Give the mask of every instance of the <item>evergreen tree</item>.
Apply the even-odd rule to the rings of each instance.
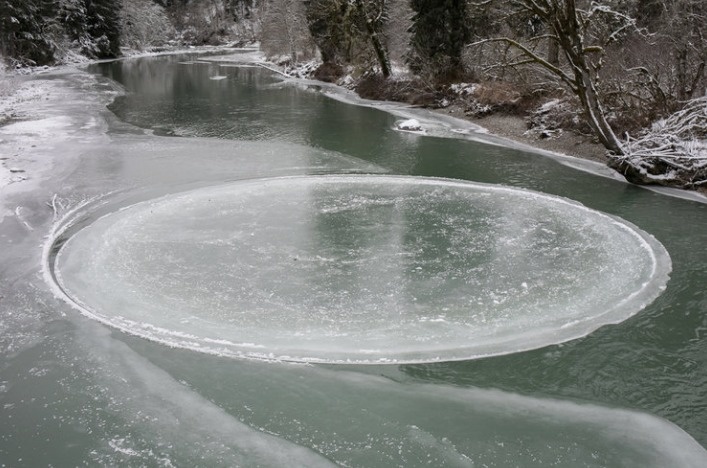
[[[367,64],[376,61],[384,76],[388,76],[390,72],[390,66],[381,32],[386,19],[385,10],[385,1],[379,0],[305,0],[306,14],[309,30],[321,52],[323,61],[328,64]]]
[[[320,50],[324,63],[333,64],[343,64],[352,62],[359,44],[362,40],[354,26],[356,11],[348,1],[336,0],[305,0],[307,22],[311,34]]]
[[[61,6],[59,14],[59,19],[68,37],[72,40],[81,43],[83,39],[87,37],[87,28],[86,5],[85,0],[63,0]]]
[[[85,0],[86,12],[86,32],[90,41],[84,44],[84,54],[97,58],[113,58],[120,55],[120,39],[119,12],[120,4],[119,0]]]
[[[43,3],[39,0],[0,0],[0,51],[3,56],[13,59],[24,65],[42,65],[51,63],[54,59],[52,45],[46,38],[44,32],[45,21],[42,16]]]
[[[411,51],[408,57],[408,63],[414,72],[424,75],[428,74],[438,79],[447,80],[453,80],[463,73],[462,52],[470,37],[470,31],[467,23],[466,0],[411,0],[411,7],[415,12],[411,29]]]

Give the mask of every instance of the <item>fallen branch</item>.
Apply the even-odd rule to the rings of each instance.
[[[705,184],[707,177],[707,97],[702,97],[688,102],[683,109],[662,120],[655,123],[652,128],[633,138],[627,134],[623,145],[624,154],[613,156],[611,165],[624,174],[633,183],[668,185],[694,189]]]

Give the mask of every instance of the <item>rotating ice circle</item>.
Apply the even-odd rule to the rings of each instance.
[[[240,181],[145,201],[117,210],[55,239],[51,270],[61,290],[83,313],[124,331],[164,343],[227,356],[315,362],[416,362],[465,359],[531,349],[583,336],[603,325],[623,321],[656,298],[665,287],[671,266],[667,252],[654,238],[626,222],[561,198],[512,188],[429,178],[345,175],[341,176],[306,176]]]

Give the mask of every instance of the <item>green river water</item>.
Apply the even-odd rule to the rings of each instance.
[[[191,55],[126,60],[93,65],[87,71],[51,78],[75,94],[70,113],[91,115],[92,125],[76,125],[72,141],[58,143],[47,153],[64,160],[40,188],[13,195],[12,206],[25,206],[34,231],[26,231],[9,215],[0,223],[2,272],[2,363],[0,378],[0,466],[498,466],[707,466],[707,273],[707,204],[668,196],[575,168],[549,157],[481,141],[450,130],[450,120],[435,128],[434,117],[421,111],[413,115],[433,123],[428,136],[396,131],[395,122],[409,115],[389,112],[391,105],[357,105],[329,95],[336,92],[312,82],[285,81],[267,69],[196,61]],[[83,245],[76,232],[133,211],[120,209],[154,199],[171,200],[174,194],[236,184],[241,180],[292,176],[304,182],[335,173],[366,182],[358,187],[370,205],[381,190],[376,181],[409,181],[411,176],[451,179],[523,189],[561,197],[624,220],[651,235],[666,249],[673,266],[665,291],[635,315],[565,342],[508,349],[493,357],[383,364],[359,363],[326,363],[334,341],[316,349],[322,363],[302,364],[219,356],[216,348],[201,352],[182,334],[166,344],[134,336],[130,323],[108,326],[83,315],[60,298],[52,279],[53,254],[75,234],[73,245]],[[415,226],[399,242],[354,224],[334,228],[302,208],[302,203],[317,204],[317,193],[300,191],[287,196],[307,198],[267,220],[243,207],[227,215],[271,223],[313,216],[305,231],[260,232],[259,237],[276,236],[274,247],[290,236],[302,242],[316,235],[319,242],[384,256],[386,249],[414,244]],[[608,235],[587,254],[587,266],[569,265],[575,257],[558,257],[546,274],[534,267],[533,279],[562,282],[582,273],[599,297],[624,274],[601,266],[612,258],[631,263],[633,252],[611,243],[622,241]],[[430,285],[412,282],[399,290],[384,281],[391,271],[354,270],[357,286],[373,295],[364,302],[385,308],[388,288],[407,296]],[[105,290],[88,296],[119,303],[127,293],[112,269],[103,277],[96,266],[76,287],[100,277]],[[56,222],[73,207],[79,206],[66,231],[57,230],[50,204],[54,193],[66,210],[59,209]],[[199,298],[201,276],[196,274],[168,293]],[[64,277],[109,248],[96,240]],[[165,277],[146,249],[138,251],[146,275]],[[533,219],[535,210],[511,200],[498,209]],[[133,229],[153,229],[143,207]],[[281,258],[273,255],[249,260],[260,269]],[[303,268],[271,273],[296,281]],[[430,287],[434,307],[444,302],[444,291]],[[503,313],[521,316],[527,311],[522,301]],[[152,300],[172,306],[165,293],[151,290]],[[390,217],[380,213],[362,220],[375,226]],[[279,321],[278,316],[252,320],[266,328]],[[157,227],[149,234],[172,238],[174,231]],[[552,283],[546,294],[538,290],[542,300],[555,300]],[[300,301],[308,300],[278,283],[278,287]],[[431,225],[455,219],[425,217]],[[355,324],[365,340],[365,318]],[[354,280],[335,280],[333,288]],[[317,270],[322,282],[330,273]],[[126,239],[127,250],[138,241]]]

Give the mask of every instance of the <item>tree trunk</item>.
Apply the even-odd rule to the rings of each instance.
[[[390,66],[386,51],[371,20],[361,0],[357,0],[356,5],[364,21],[368,37],[373,47],[383,75],[387,79],[390,75]]]
[[[623,154],[622,146],[613,130],[608,122],[589,70],[584,60],[580,57],[575,57],[581,63],[572,63],[575,73],[576,88],[576,93],[579,98],[590,126],[604,147],[613,153],[618,155]]]
[[[559,59],[559,46],[557,42],[554,38],[548,38],[548,61],[551,65],[558,66],[560,62]]]
[[[293,19],[292,12],[290,6],[290,0],[283,0],[283,6],[285,11],[284,20],[289,49],[291,60],[293,67],[297,62],[297,53],[295,45],[295,39],[292,24],[291,26],[292,17]]]
[[[366,22],[367,28],[371,42],[374,48],[383,76],[387,79],[390,75],[390,67],[387,55],[385,50],[381,42],[377,33],[373,27],[370,20],[367,19]]]
[[[575,0],[566,0],[565,9],[550,20],[559,41],[558,45],[563,51],[573,71],[574,77],[575,92],[581,102],[590,126],[604,147],[613,153],[618,155],[623,154],[622,145],[607,120],[595,84],[594,78],[583,42],[583,30],[581,21],[577,13]]]

